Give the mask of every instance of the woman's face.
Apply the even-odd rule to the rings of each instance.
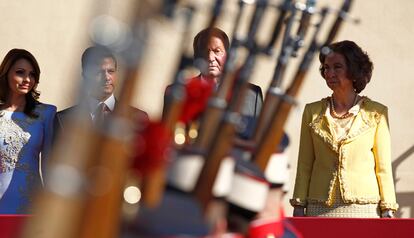
[[[36,78],[34,69],[32,65],[28,60],[24,59],[18,59],[13,65],[10,69],[8,73],[8,83],[11,95],[25,95],[31,91],[35,84]]]
[[[344,56],[341,54],[333,52],[326,56],[323,66],[324,70],[324,77],[327,84],[330,89],[334,91],[339,89],[340,90],[346,90],[350,89],[353,90],[352,80],[348,78],[348,68]]]

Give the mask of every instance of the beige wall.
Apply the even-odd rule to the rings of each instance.
[[[363,94],[388,105],[392,138],[392,155],[396,181],[397,198],[401,205],[400,217],[414,217],[414,176],[411,172],[414,168],[414,135],[412,127],[412,119],[414,115],[414,108],[411,102],[411,90],[414,86],[412,75],[414,64],[414,28],[412,24],[414,1],[410,0],[388,1],[361,1],[354,1],[352,16],[361,19],[360,25],[345,23],[337,39],[350,39],[355,41],[370,54],[375,66],[373,77]],[[28,49],[37,57],[42,71],[40,87],[42,101],[54,104],[60,109],[70,106],[76,102],[76,93],[80,78],[79,59],[82,52],[90,43],[90,24],[93,17],[102,14],[108,14],[127,24],[130,19],[133,0],[116,1],[80,0],[65,1],[61,0],[20,0],[14,1],[0,0],[0,8],[2,12],[0,17],[1,33],[0,56],[4,56],[8,50],[15,47]],[[152,28],[140,76],[139,84],[136,89],[136,97],[133,104],[146,110],[154,120],[160,117],[164,87],[170,82],[179,53],[178,45],[181,41],[182,29],[180,21],[169,21],[159,19],[149,22]],[[331,94],[318,73],[318,64],[315,60],[298,99],[300,105],[291,112],[286,129],[290,136],[291,179],[294,180],[300,120],[304,104]],[[255,70],[252,81],[262,86],[265,91],[271,77],[276,57],[268,58],[261,57]],[[208,1],[190,1],[196,5],[199,10],[190,29],[193,35],[204,26],[208,9]],[[236,0],[227,1],[226,11],[218,25],[230,33]],[[275,15],[270,11],[266,13],[267,24],[262,25],[260,38],[263,42],[268,36],[267,32]],[[335,8],[340,7],[341,1],[337,0],[318,1],[320,6],[328,3]],[[293,60],[288,75],[295,69],[297,60]],[[287,205],[287,215],[292,209]]]

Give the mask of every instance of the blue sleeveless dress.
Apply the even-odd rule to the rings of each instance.
[[[42,176],[43,168],[46,163],[47,154],[52,144],[53,122],[56,111],[56,106],[45,104],[38,104],[35,110],[39,118],[32,118],[21,112],[13,112],[4,110],[0,110],[0,214],[25,214],[29,213],[30,204],[33,199],[33,192],[42,186]]]

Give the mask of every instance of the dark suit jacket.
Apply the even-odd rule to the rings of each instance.
[[[239,133],[239,136],[244,139],[249,139],[253,136],[257,121],[258,117],[260,114],[263,104],[263,96],[261,88],[257,85],[249,83],[249,89],[246,93],[243,105],[241,110],[242,120],[242,125],[243,127]]]
[[[70,122],[74,117],[75,113],[80,113],[91,123],[91,127],[93,124],[92,119],[89,113],[89,111],[85,111],[81,112],[81,107],[80,105],[77,105],[70,107],[60,111],[56,114],[54,121],[54,123],[55,139],[60,133],[64,133],[65,129]],[[144,111],[134,107],[130,106],[130,111],[134,121],[136,121],[137,125],[145,125],[149,122],[149,118],[147,113]],[[115,107],[116,109],[117,102],[115,102]]]
[[[263,103],[263,96],[261,88],[257,85],[248,82],[248,89],[245,96],[241,111],[242,118],[242,122],[238,130],[238,134],[241,138],[246,139],[250,139],[253,135],[257,121],[257,117],[261,114],[260,113]],[[164,101],[163,114],[166,112],[166,108],[168,97],[172,89],[172,85],[168,85],[165,91],[164,97]],[[198,75],[194,78],[199,77]]]

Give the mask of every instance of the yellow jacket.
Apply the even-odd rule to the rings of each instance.
[[[361,103],[361,108],[357,114],[346,138],[340,141],[334,141],[325,113],[329,104],[326,98],[319,101],[306,105],[303,113],[297,171],[293,197],[290,201],[292,205],[306,206],[308,201],[323,202],[330,206],[333,201],[334,183],[338,178],[342,198],[345,203],[356,203],[360,204],[379,203],[381,210],[386,209],[396,210],[399,206],[396,202],[391,164],[391,151],[387,112],[387,107],[365,97]]]

